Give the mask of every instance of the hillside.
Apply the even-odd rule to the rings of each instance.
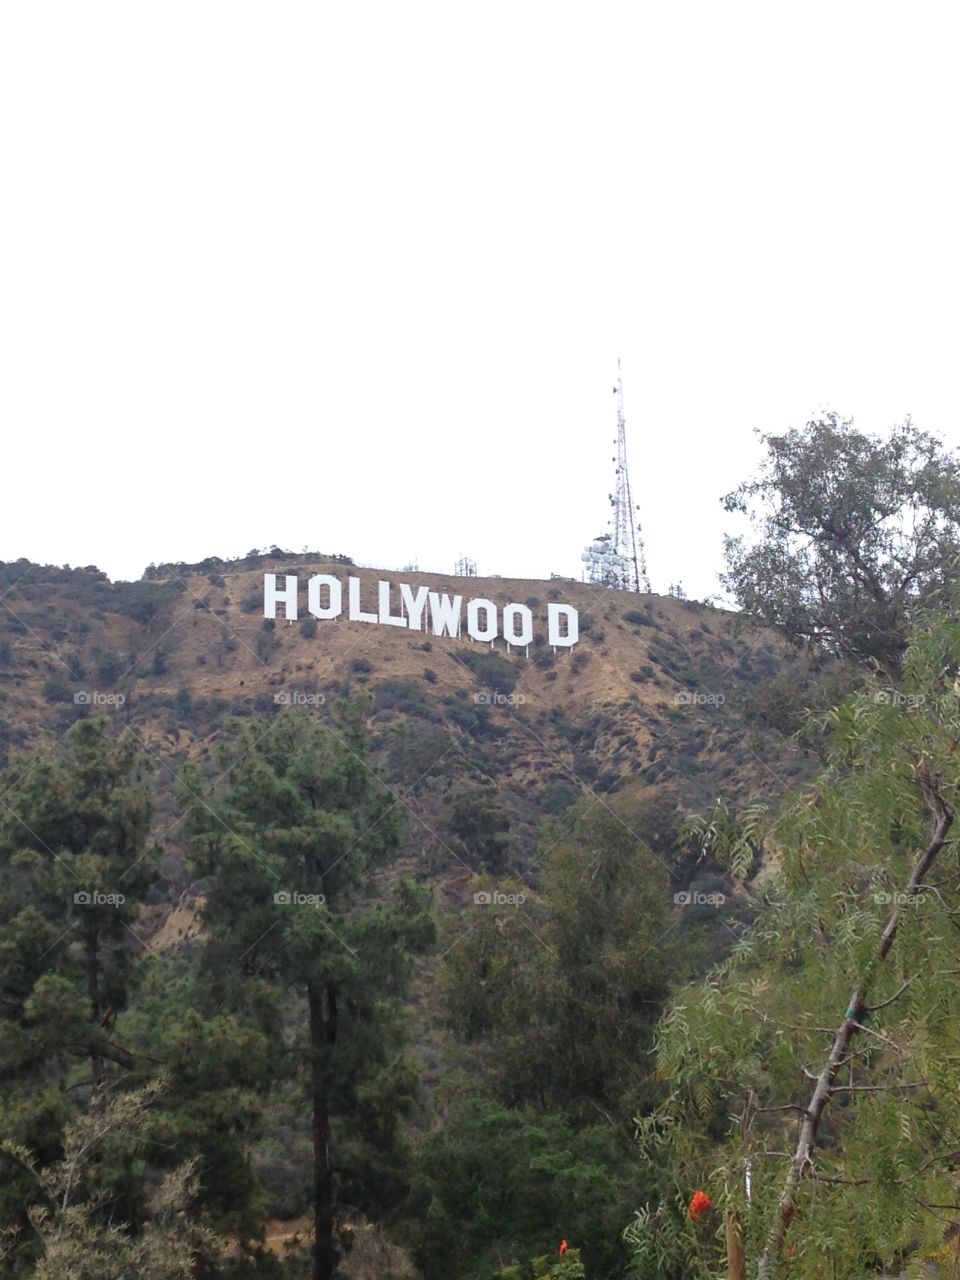
[[[403,1133],[389,1142],[382,1203],[356,1182],[342,1199],[339,1225],[357,1246],[344,1273],[362,1280],[415,1274],[487,1276],[489,1270],[449,1267],[453,1239],[465,1256],[501,1261],[479,1210],[440,1209],[446,1193],[475,1178],[474,1157],[499,1187],[504,1159],[524,1160],[511,1134],[521,1112],[556,1173],[542,1221],[530,1229],[541,1252],[553,1238],[557,1215],[572,1212],[564,1171],[600,1180],[583,1198],[581,1235],[612,1276],[621,1259],[623,1224],[652,1186],[653,1169],[636,1160],[632,1118],[657,1087],[646,1066],[653,1021],[670,988],[728,953],[758,909],[757,897],[683,844],[679,820],[724,798],[736,809],[757,793],[772,800],[810,775],[816,761],[784,729],[792,723],[786,690],[802,691],[811,673],[780,637],[744,627],[731,613],[672,597],[612,592],[564,579],[461,578],[354,567],[344,556],[276,552],[237,561],[152,567],[141,581],[112,583],[95,568],[60,569],[21,562],[0,566],[0,747],[4,764],[22,750],[55,755],[71,725],[95,714],[138,730],[154,767],[159,875],[140,895],[116,950],[140,984],[123,1006],[123,1040],[174,1055],[184,1151],[204,1150],[212,1211],[223,1216],[236,1276],[275,1275],[278,1255],[290,1253],[288,1275],[299,1278],[310,1235],[311,1122],[290,1064],[300,1061],[309,1010],[297,986],[271,980],[265,1037],[222,1011],[218,976],[204,966],[218,952],[214,907],[238,873],[230,861],[231,825],[217,816],[220,752],[231,722],[293,714],[317,718],[334,732],[339,700],[358,694],[365,705],[372,754],[389,794],[386,812],[402,811],[405,833],[361,890],[372,919],[405,895],[422,901],[430,935],[411,957],[403,1000]],[[443,596],[491,602],[503,632],[506,607],[514,603],[532,637],[526,649],[385,623],[400,598],[418,597],[425,590],[424,622],[444,613]],[[228,832],[200,876],[183,843],[188,813]],[[27,831],[50,852],[10,783],[0,796],[12,850]],[[272,586],[299,579],[298,618],[265,617],[265,574]],[[181,809],[175,784],[189,762],[210,785]],[[380,969],[373,998],[353,1006],[362,1037],[379,1025]],[[550,628],[551,605],[576,610],[577,644],[552,644],[574,633]],[[303,605],[333,614],[336,582],[353,602],[337,619],[314,618]],[[505,1020],[468,1036],[464,1021],[501,1009]],[[570,919],[569,968],[544,938],[561,934]],[[522,974],[517,1004],[498,999],[499,983]],[[353,1123],[355,1061],[345,1092],[343,1132]],[[580,1167],[580,1129],[597,1148],[596,1162]],[[481,884],[505,894],[488,912],[475,895]],[[239,1198],[218,1172],[220,1162],[243,1178]],[[307,595],[312,576],[326,575],[328,597]],[[249,970],[230,961],[224,982],[248,981]],[[269,733],[259,726],[244,748],[252,754]],[[255,942],[276,935],[256,921]],[[349,620],[362,607],[380,622]],[[277,805],[285,821],[289,797],[281,789]],[[68,826],[85,806],[68,802]],[[556,1054],[563,1041],[580,1046],[575,1054]],[[596,1228],[597,1204],[611,1220]],[[419,895],[401,876],[432,890]]]
[[[480,869],[524,872],[542,822],[585,794],[601,805],[629,787],[658,798],[664,812],[696,810],[721,796],[740,801],[755,792],[785,789],[809,767],[797,745],[757,721],[757,694],[796,660],[779,638],[740,628],[730,613],[671,597],[626,595],[563,579],[548,581],[390,573],[350,566],[345,557],[277,553],[236,562],[152,568],[142,582],[113,584],[95,569],[59,569],[20,562],[4,566],[0,635],[0,712],[4,755],[59,737],[79,717],[102,712],[140,728],[156,764],[167,883],[155,927],[188,887],[177,838],[171,784],[184,759],[213,763],[217,738],[230,716],[273,715],[286,701],[328,717],[337,697],[364,690],[372,697],[370,725],[387,780],[410,818],[403,853],[421,876],[439,876],[453,893]],[[264,573],[357,576],[364,598],[375,598],[378,578],[530,607],[535,637],[526,654],[455,637],[348,621],[264,620]],[[560,600],[579,610],[580,641],[570,650],[546,644],[546,606]]]

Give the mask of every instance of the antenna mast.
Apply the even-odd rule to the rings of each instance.
[[[588,580],[592,583],[622,590],[650,593],[651,589],[647,570],[642,530],[637,514],[638,509],[632,501],[627,462],[625,421],[621,364],[618,357],[617,383],[613,389],[617,399],[617,443],[615,492],[608,496],[612,509],[611,532],[596,539],[581,557],[587,566]]]
[[[644,541],[639,520],[635,513],[639,510],[632,502],[627,463],[625,422],[621,363],[618,357],[617,395],[618,421],[616,473],[616,490],[611,499],[613,510],[613,545],[626,562],[627,578],[624,589],[650,593],[650,584],[646,566]]]

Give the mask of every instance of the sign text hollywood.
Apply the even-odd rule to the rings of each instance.
[[[346,579],[346,616],[350,621],[407,628],[440,636],[466,636],[478,642],[492,642],[500,637],[511,646],[525,647],[533,641],[534,621],[530,606],[511,602],[500,608],[487,598],[465,600],[459,595],[440,594],[423,585],[415,587],[401,581],[395,588],[390,581],[379,580],[375,608],[371,608],[372,600],[361,600],[361,580],[353,575]],[[319,620],[339,619],[345,612],[344,591],[341,580],[330,574],[315,574],[306,581],[306,613]],[[287,620],[297,620],[301,615],[301,589],[297,575],[264,574],[264,617],[277,618],[277,604],[283,604]],[[572,647],[579,639],[578,611],[570,605],[550,602],[547,607],[547,643],[560,647]]]

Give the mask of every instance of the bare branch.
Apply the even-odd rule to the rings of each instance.
[[[907,1056],[907,1051],[900,1046],[887,1035],[865,1025],[859,1021],[853,1020],[855,1029],[859,1031],[874,1037],[887,1047],[893,1049],[902,1056]]]
[[[909,987],[916,979],[918,975],[914,975],[901,985],[901,987],[889,998],[877,1004],[864,1006],[864,1012],[873,1013],[890,1005],[896,1001]]]
[[[830,1093],[863,1092],[894,1092],[900,1090],[914,1090],[928,1087],[925,1082],[919,1083],[905,1083],[889,1085],[833,1085],[830,1089]]]
[[[834,1090],[834,1083],[841,1063],[848,1056],[853,1038],[859,1032],[868,1032],[862,1021],[866,1008],[866,995],[869,978],[887,958],[897,935],[901,919],[900,908],[895,905],[882,932],[873,960],[863,974],[855,981],[843,1020],[835,1030],[833,1044],[816,1081],[806,1115],[801,1119],[797,1145],[786,1174],[776,1216],[757,1264],[757,1280],[765,1280],[780,1261],[789,1228],[797,1210],[797,1188],[808,1170],[813,1168],[812,1153],[816,1146],[823,1113]],[[904,891],[907,896],[914,894],[946,845],[954,814],[943,799],[936,779],[931,780],[926,763],[922,761],[916,766],[914,777],[933,818],[933,829],[927,846],[917,857]],[[882,1042],[892,1044],[886,1037],[877,1035]]]
[[[815,1170],[811,1170],[811,1176],[818,1182],[841,1185],[857,1186],[868,1185],[876,1180],[867,1178],[855,1179],[824,1175],[820,1174]]]

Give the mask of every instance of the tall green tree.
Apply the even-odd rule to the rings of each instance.
[[[628,805],[616,811],[585,801],[573,812],[569,831],[549,830],[544,839],[542,894],[520,884],[490,886],[490,891],[525,896],[522,904],[475,904],[467,925],[453,925],[442,976],[450,1025],[469,1045],[473,1061],[484,1066],[490,1087],[506,1104],[528,1104],[591,1123],[609,1113],[628,1131],[634,1114],[649,1102],[653,1031],[670,989],[668,870],[640,838]]]
[[[756,885],[768,902],[741,946],[708,979],[678,996],[665,1018],[659,1040],[659,1071],[673,1091],[660,1112],[640,1123],[645,1149],[675,1173],[674,1193],[638,1215],[632,1235],[640,1276],[714,1276],[719,1260],[709,1224],[691,1220],[682,1210],[694,1190],[705,1186],[719,1214],[743,1225],[746,1275],[761,1280],[788,1274],[800,1280],[831,1274],[848,1277],[895,1273],[928,1257],[941,1257],[960,1229],[960,1119],[956,1028],[960,1019],[959,865],[956,837],[960,787],[960,625],[950,616],[929,617],[904,657],[900,689],[876,681],[830,714],[831,754],[822,777],[771,822],[765,839],[767,862]]]
[[[253,1155],[284,1066],[264,1029],[219,1006],[215,995],[202,979],[196,958],[187,966],[175,955],[153,957],[138,987],[136,1004],[125,1021],[124,1042],[134,1053],[142,1055],[166,1084],[145,1117],[144,1129],[153,1167],[170,1170],[187,1161],[195,1161],[196,1190],[191,1203],[220,1234],[246,1242],[259,1238],[267,1212],[266,1192],[255,1172]]]
[[[937,440],[906,421],[883,439],[856,431],[851,421],[830,413],[784,434],[762,436],[767,452],[759,477],[742,484],[723,500],[727,510],[750,514],[757,531],[756,541],[727,537],[725,583],[742,610],[762,623],[780,627],[796,639],[857,660],[876,660],[891,677],[897,673],[907,643],[908,615],[914,606],[949,607],[960,562],[960,461]]]
[[[556,1248],[562,1236],[582,1249],[589,1273],[599,1280],[622,1275],[627,1260],[618,1228],[637,1201],[656,1190],[658,1170],[634,1155],[634,1115],[649,1110],[661,1087],[653,1079],[653,1032],[669,992],[669,898],[667,870],[639,836],[645,817],[621,798],[616,811],[584,801],[572,814],[569,831],[557,825],[543,839],[541,892],[519,882],[475,881],[477,901],[463,916],[448,923],[441,974],[445,1030],[454,1037],[436,1127],[418,1143],[407,1236],[427,1280],[452,1274],[484,1280],[496,1266]]]
[[[230,1005],[267,1032],[307,1092],[313,1133],[314,1280],[330,1280],[338,1267],[337,1220],[347,1207],[379,1210],[398,1191],[395,1159],[402,1115],[414,1102],[417,1075],[404,1051],[405,1008],[415,952],[432,942],[433,928],[426,895],[401,878],[388,896],[379,889],[376,876],[398,843],[400,828],[398,805],[379,777],[368,755],[362,704],[342,706],[337,722],[320,720],[313,711],[290,710],[268,722],[234,723],[222,748],[220,780],[209,789],[196,770],[185,770],[180,794],[189,816],[193,864],[206,883],[204,919],[209,936],[205,961],[207,976]]]
[[[0,812],[0,1127],[7,1138],[29,1150],[40,1168],[60,1155],[64,1126],[84,1105],[101,1106],[106,1090],[137,1064],[122,1038],[122,1020],[143,949],[136,935],[136,920],[154,874],[155,851],[148,840],[153,807],[148,765],[136,733],[113,736],[105,719],[80,720],[60,743],[14,761],[4,778],[4,797]],[[20,1168],[7,1162],[0,1163],[0,1217],[24,1222],[24,1197],[31,1195]],[[124,1212],[136,1212],[129,1201]]]

